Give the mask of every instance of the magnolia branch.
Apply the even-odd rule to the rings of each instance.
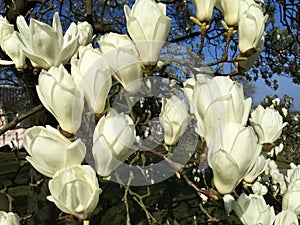
[[[36,113],[44,108],[45,107],[41,104],[33,108],[27,112],[24,113],[19,116],[16,116],[11,122],[7,124],[4,128],[0,129],[0,135],[4,134],[6,131],[14,129],[17,124],[30,116]]]
[[[181,171],[184,167],[185,166],[179,163],[175,162],[167,157],[163,154],[147,147],[145,146],[139,145],[139,148],[145,151],[150,152],[162,158],[168,162],[176,171],[178,171],[188,185],[192,187],[193,189],[199,193],[203,194],[208,197],[215,197],[213,192],[212,194],[210,190],[201,189],[195,184],[191,181],[190,182],[189,178]]]

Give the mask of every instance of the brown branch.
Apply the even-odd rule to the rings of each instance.
[[[11,122],[7,124],[4,128],[0,129],[0,135],[4,134],[5,132],[14,128],[15,128],[16,125],[23,120],[34,114],[39,111],[43,109],[45,107],[41,104],[33,108],[27,112],[24,113],[19,116],[15,117]]]
[[[199,193],[203,194],[208,197],[216,198],[216,194],[212,191],[204,189],[199,188],[198,186],[191,181],[190,180],[187,175],[186,175],[181,171],[184,167],[185,166],[181,164],[173,161],[163,154],[147,147],[145,146],[139,145],[139,148],[145,151],[150,152],[162,158],[168,162],[175,170],[179,172],[181,177],[183,177],[183,178],[187,184],[193,188],[193,189]]]

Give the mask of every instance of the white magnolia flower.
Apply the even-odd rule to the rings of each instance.
[[[227,214],[228,216],[232,210],[232,206],[234,201],[234,197],[230,194],[225,194],[223,197],[224,204],[224,208]]]
[[[102,117],[101,118],[95,128],[93,139],[93,147],[92,149],[97,173],[102,176],[108,176],[130,156],[136,149],[133,145],[136,140],[134,124],[132,120],[129,116],[122,113],[117,115],[115,112],[111,112],[107,115]]]
[[[20,225],[20,219],[18,215],[12,212],[8,212],[8,213],[4,211],[0,211],[0,224],[3,225]]]
[[[268,159],[267,161],[263,155],[260,155],[256,160],[252,167],[251,167],[244,178],[245,181],[249,183],[253,183],[258,176],[265,171],[266,168],[268,164]]]
[[[58,66],[67,63],[71,58],[78,50],[79,44],[79,35],[77,27],[75,23],[71,23],[70,27],[69,27],[64,36],[63,36],[61,23],[60,21],[59,14],[55,12],[53,19],[52,27],[35,19],[31,19],[29,26],[27,24],[23,16],[19,16],[17,19],[17,25],[20,32],[14,32],[15,36],[18,40],[20,48],[24,51],[24,53],[31,61],[34,67],[40,67],[44,69],[48,69],[53,66]]]
[[[293,211],[289,210],[283,210],[278,214],[276,215],[275,220],[275,224],[273,225],[299,225],[298,219],[296,214]]]
[[[55,203],[58,208],[64,212],[71,214],[81,219],[86,219],[92,214],[95,209],[97,205],[99,200],[99,195],[103,192],[99,187],[98,180],[96,174],[94,170],[91,166],[87,165],[74,165],[57,171],[53,177],[49,182],[49,188],[51,195],[47,197],[48,200]]]
[[[218,0],[192,0],[192,2],[194,5],[196,9],[197,16],[197,20],[202,24],[208,25],[210,22],[212,18],[213,12],[214,7],[217,1]]]
[[[259,143],[264,144],[268,144],[266,143],[272,144],[280,137],[282,130],[285,127],[287,123],[283,123],[283,119],[282,117],[277,110],[267,107],[265,110],[260,104],[251,114],[250,122],[252,127],[253,127],[257,134],[258,135]]]
[[[251,188],[252,190],[255,195],[263,195],[267,194],[268,190],[266,186],[257,181],[251,186]]]
[[[35,126],[30,128],[25,132],[24,137],[24,146],[27,151],[29,155],[26,159],[35,169],[44,175],[49,177],[53,177],[54,173],[59,170],[66,167],[76,164],[81,164],[85,156],[86,152],[86,148],[83,142],[79,139],[73,142],[72,142],[62,135],[58,130],[53,128],[49,126],[44,127],[40,126]]]
[[[44,70],[42,70],[39,76],[39,85],[35,86],[40,100],[45,107],[57,120],[62,129],[70,133],[75,133],[81,125],[81,117],[83,110],[84,105],[84,101],[83,94],[78,90],[74,81],[72,77],[62,65],[58,67],[51,67],[48,72]]]
[[[285,210],[291,210],[295,212],[297,216],[300,216],[300,179],[297,179],[297,180],[288,184],[288,188],[284,195],[283,194],[282,203],[282,209]]]
[[[183,89],[186,99],[187,98],[189,105],[189,110],[190,114],[194,114],[194,108],[193,95],[194,87],[196,83],[196,79],[194,78],[190,78],[186,80],[183,84],[184,88]]]
[[[217,0],[216,4],[216,8],[217,8],[223,13],[225,22],[226,22],[227,26],[232,27],[237,26],[239,21],[239,12],[240,4],[241,0]]]
[[[279,98],[275,98],[272,100],[272,104],[275,106],[279,106],[280,104],[280,99]]]
[[[285,177],[287,182],[289,183],[294,182],[297,180],[300,180],[300,165],[297,165],[297,166],[293,163],[290,164],[291,168],[292,169],[288,169],[287,172],[287,176]]]
[[[197,82],[195,85],[193,93],[193,100],[195,109],[195,116],[197,120],[197,132],[200,136],[205,137],[208,144],[213,131],[213,130],[224,127],[227,123],[233,122],[245,125],[248,119],[249,114],[251,106],[252,98],[244,99],[244,93],[242,84],[231,80],[229,77],[215,77],[211,79],[210,77],[202,75],[197,76]]]
[[[270,175],[272,179],[273,188],[275,192],[275,193],[280,191],[281,196],[282,195],[286,192],[287,188],[287,187],[283,174],[276,168],[270,170]]]
[[[9,23],[7,19],[1,15],[0,16],[0,45],[3,50],[3,44],[2,44],[4,39],[11,35],[14,31],[14,25]]]
[[[101,36],[98,41],[101,50],[105,58],[109,64],[113,72],[114,78],[122,84],[126,91],[133,93],[137,92],[141,88],[142,82],[141,77],[142,79],[143,73],[140,64],[139,55],[134,44],[127,35],[122,35],[114,33],[108,33],[108,34]]]
[[[264,33],[265,23],[268,17],[263,15],[263,10],[258,4],[254,3],[249,6],[249,7],[241,16],[239,22],[238,32],[239,36],[239,49],[242,55],[243,54],[252,49],[256,49],[259,44],[259,43],[264,35]]]
[[[77,27],[79,34],[79,43],[81,46],[85,46],[91,43],[93,39],[93,30],[92,25],[85,21],[83,22],[78,22]]]
[[[225,126],[224,130],[216,130],[216,133],[221,133],[221,135],[217,135],[212,138],[212,142],[208,150],[208,162],[213,171],[214,176],[213,179],[214,184],[219,193],[224,194],[231,193],[238,184],[248,173],[254,166],[257,160],[261,150],[261,146],[257,144],[257,139],[255,133],[251,127],[244,127],[243,125],[234,123],[230,123]]]
[[[284,117],[287,117],[288,113],[288,111],[284,106],[281,110]]]
[[[22,70],[25,67],[26,63],[26,57],[23,51],[23,50],[18,47],[18,42],[14,35],[10,35],[3,39],[2,44],[2,48],[5,53],[9,56],[15,65],[18,70]]]
[[[187,111],[184,101],[180,100],[177,96],[174,95],[169,99],[162,98],[162,105],[161,112],[159,116],[159,120],[163,127],[164,131],[164,140],[167,145],[173,145],[177,143],[181,136],[184,132],[185,131],[190,120],[190,117]]]
[[[236,67],[242,72],[245,72],[251,69],[255,62],[259,57],[263,49],[265,40],[265,37],[263,36],[260,41],[259,41],[257,46],[253,52],[255,52],[249,56],[245,57],[241,60],[236,63]]]
[[[272,225],[275,219],[275,214],[273,206],[271,206],[267,205],[264,199],[261,195],[256,195],[250,194],[248,197],[246,194],[242,193],[238,199],[238,200],[233,203],[233,209],[238,217],[244,225],[252,225],[259,224],[268,225]]]
[[[156,64],[158,58],[160,54],[160,51],[164,43],[167,38],[170,28],[171,24],[171,19],[166,16],[166,5],[162,3],[157,3],[153,0],[137,0],[133,6],[131,10],[126,4],[124,10],[126,18],[127,24],[127,29],[130,36],[136,44],[138,49],[139,53],[144,65],[151,65]]]
[[[89,108],[91,112],[100,114],[104,111],[108,94],[112,85],[111,75],[109,66],[104,58],[98,50],[91,48],[91,46],[81,46],[79,49],[79,59],[71,59],[71,73],[74,78],[75,83],[78,89],[79,89],[83,92],[88,104]]]

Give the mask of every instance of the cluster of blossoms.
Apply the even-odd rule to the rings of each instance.
[[[115,33],[109,33],[100,37],[97,41],[100,47],[92,48],[93,33],[91,25],[85,22],[76,24],[72,23],[63,36],[61,23],[58,13],[54,13],[52,27],[31,18],[29,26],[21,15],[17,20],[18,32],[13,30],[13,26],[3,17],[0,21],[0,41],[1,47],[13,61],[0,62],[8,64],[14,63],[19,70],[25,68],[25,57],[29,59],[33,67],[41,70],[36,88],[40,100],[45,107],[56,119],[59,124],[60,130],[49,126],[35,126],[27,130],[24,136],[24,145],[29,155],[26,158],[37,171],[51,179],[48,184],[51,195],[46,198],[55,203],[58,208],[83,220],[88,219],[96,208],[102,191],[98,184],[97,174],[106,178],[131,155],[137,151],[137,141],[134,120],[129,116],[111,109],[108,100],[113,78],[119,82],[127,92],[134,93],[138,92],[143,84],[141,80],[146,70],[155,68],[162,48],[170,30],[171,20],[166,14],[166,5],[150,0],[137,0],[131,10],[127,5],[124,8],[129,36]],[[163,98],[159,120],[164,130],[164,142],[168,145],[176,145],[193,117],[197,122],[196,132],[206,145],[208,163],[213,172],[213,184],[218,193],[224,195],[224,201],[227,208],[233,209],[244,224],[273,224],[284,225],[287,217],[293,224],[298,224],[297,218],[300,214],[299,196],[300,186],[300,167],[293,164],[286,177],[264,156],[263,151],[269,151],[275,144],[286,124],[280,114],[274,108],[258,106],[250,115],[252,98],[245,99],[242,85],[226,77],[213,77],[206,75],[198,74],[184,82],[183,92],[189,104],[189,111],[184,101],[174,95],[169,99]],[[227,0],[193,0],[197,10],[197,18],[192,18],[204,29],[208,29],[215,5],[224,15],[226,29],[233,30],[238,27],[240,52],[244,59],[238,62],[237,67],[246,70],[250,68],[262,49],[264,38],[264,24],[266,19],[260,6],[252,0],[231,1]],[[87,150],[83,141],[76,138],[76,133],[82,124],[82,118],[85,100],[90,112],[96,115],[99,119],[94,130],[92,151],[96,169],[83,163]],[[257,178],[264,172],[272,177],[274,188],[280,186],[280,193],[283,197],[282,205],[283,211],[276,216],[273,207],[268,206],[261,195],[265,193],[264,185]],[[230,195],[241,181],[253,184],[253,195],[242,194],[236,201]],[[1,213],[0,220],[19,220],[10,213]],[[14,41],[19,48],[8,48],[7,40]],[[67,62],[71,62],[71,71],[67,70],[64,66]]]
[[[246,71],[251,68],[263,49],[265,32],[264,33],[265,26],[268,16],[263,14],[263,11],[260,5],[253,0],[206,0],[208,1],[192,0],[195,6],[197,11],[197,18],[194,17],[190,18],[196,23],[201,26],[201,29],[208,29],[212,19],[214,7],[215,7],[223,13],[224,17],[223,25],[228,32],[235,33],[237,27],[238,35],[238,46],[241,54],[240,59],[236,64],[236,67],[241,71]]]

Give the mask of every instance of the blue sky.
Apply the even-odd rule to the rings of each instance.
[[[287,77],[279,76],[275,77],[278,81],[280,87],[275,91],[270,87],[269,87],[265,84],[263,79],[259,78],[258,81],[257,81],[253,83],[257,86],[256,93],[253,97],[253,99],[254,103],[258,103],[262,101],[265,97],[267,95],[272,95],[276,94],[281,98],[286,94],[289,96],[294,98],[294,108],[291,109],[300,110],[300,85],[299,85],[292,83],[292,79]]]

